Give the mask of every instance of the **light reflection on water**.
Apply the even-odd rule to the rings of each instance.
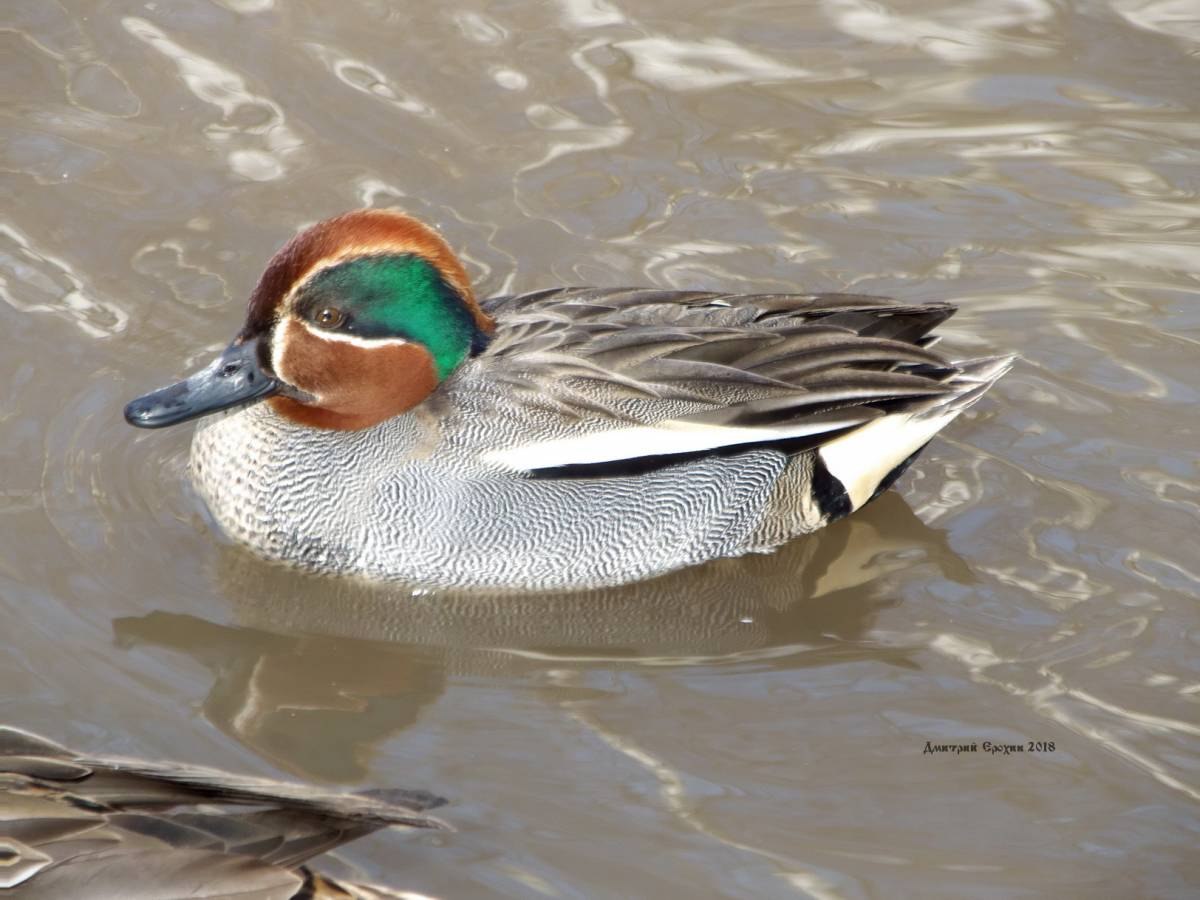
[[[1200,473],[1197,469],[1197,32],[1190,4],[1165,0],[1081,3],[755,2],[717,8],[579,0],[523,8],[469,3],[444,12],[375,2],[17,3],[6,6],[0,44],[13,91],[0,146],[0,324],[7,338],[0,401],[0,608],[5,620],[2,719],[80,746],[361,785],[426,785],[456,799],[446,816],[463,829],[440,847],[386,835],[348,853],[376,877],[435,894],[664,895],[687,883],[724,896],[968,895],[980,891],[1184,895],[1196,841]],[[895,491],[858,516],[771,556],[727,561],[632,588],[564,598],[408,596],[293,573],[259,562],[216,536],[186,483],[187,431],[136,434],[119,420],[128,397],[181,373],[230,335],[262,261],[302,224],[355,205],[398,205],[442,228],[484,293],[575,283],[858,291],[961,302],[947,342],[964,354],[1016,349],[1024,362],[926,454]],[[922,755],[925,742],[1054,740],[1056,752],[1006,759]]]

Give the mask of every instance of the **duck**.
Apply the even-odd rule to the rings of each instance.
[[[172,898],[254,897],[261,900],[412,897],[391,888],[328,876],[307,865],[309,860],[343,844],[386,827],[450,831],[448,824],[425,813],[446,801],[428,791],[396,789],[354,794],[329,792],[310,786],[237,775],[203,767],[78,753],[34,733],[10,726],[0,726],[0,895],[6,898]]]
[[[192,376],[129,402],[124,419],[139,428],[161,428],[199,418],[189,453],[192,481],[220,530],[261,557],[323,574],[396,582],[418,589],[557,591],[629,584],[717,558],[769,552],[861,508],[893,484],[931,439],[984,394],[1014,363],[1011,354],[954,361],[936,349],[933,330],[957,310],[952,302],[909,302],[851,293],[729,293],[651,288],[560,287],[477,299],[463,264],[437,230],[398,210],[363,208],[322,221],[298,233],[273,256],[250,294],[242,328],[215,360]]]

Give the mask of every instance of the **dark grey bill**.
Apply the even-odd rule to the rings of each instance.
[[[232,344],[210,365],[182,381],[135,399],[125,407],[124,416],[128,424],[144,428],[156,428],[177,424],[215,412],[254,402],[278,392],[282,385],[263,370],[258,361],[258,341],[254,339],[238,344]]]

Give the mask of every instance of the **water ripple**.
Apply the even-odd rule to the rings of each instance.
[[[0,298],[15,309],[25,313],[49,313],[69,320],[89,336],[100,338],[110,337],[126,329],[130,315],[116,302],[97,298],[67,261],[39,250],[27,236],[11,225],[0,223]]]
[[[363,61],[346,56],[344,52],[328,45],[309,42],[304,48],[342,83],[355,90],[386,102],[405,112],[427,118],[435,116],[432,108],[413,94],[398,85],[382,71]]]
[[[914,47],[939,59],[959,63],[984,60],[1014,53],[1029,56],[1044,56],[1057,51],[1057,41],[1034,30],[1056,14],[1053,5],[1045,0],[975,0],[963,3],[953,3],[924,14],[906,14],[866,0],[823,0],[822,7],[836,26],[844,32],[866,41]],[[1011,37],[1002,33],[1024,28],[1026,32],[1019,37]]]
[[[173,40],[163,31],[145,19],[129,16],[122,19],[122,25],[129,33],[176,64],[181,79],[197,98],[218,108],[223,116],[223,123],[207,125],[203,132],[208,141],[225,152],[227,163],[235,174],[253,181],[266,181],[282,178],[297,160],[305,142],[287,125],[282,108],[275,101],[251,91],[243,77],[234,70],[188,49]]]
[[[702,41],[683,41],[662,36],[655,36],[617,42],[613,46],[631,57],[634,77],[661,88],[673,91],[707,90],[728,85],[751,82],[756,83],[796,80],[824,80],[850,77],[855,73],[847,71],[821,73],[785,64],[726,40],[712,38]]]
[[[733,897],[805,892],[844,896],[1185,894],[1195,852],[1198,542],[1197,409],[1200,62],[1191,0],[950,0],[686,3],[573,0],[521,5],[469,0],[423,14],[383,0],[158,0],[8,0],[0,42],[13,101],[0,114],[6,207],[0,233],[0,328],[7,334],[0,416],[8,454],[0,479],[0,600],[8,637],[0,658],[9,721],[44,722],[78,745],[208,758],[238,769],[262,764],[344,782],[453,784],[460,830],[438,854],[407,854],[405,869],[451,893],[663,895],[685,883]],[[122,402],[181,373],[231,334],[263,261],[298,227],[355,205],[402,207],[443,229],[483,294],[582,283],[758,290],[848,290],[959,303],[943,346],[957,357],[1019,350],[1023,362],[930,446],[894,490],[844,523],[768,556],[726,561],[622,594],[561,599],[398,597],[284,572],[222,542],[187,487],[187,429],[141,434],[121,423]],[[1057,753],[1018,760],[922,756],[925,740],[1057,740]],[[374,872],[395,868],[395,845],[381,839]]]

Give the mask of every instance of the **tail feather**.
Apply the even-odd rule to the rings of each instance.
[[[963,361],[955,364],[957,371],[945,383],[952,391],[924,401],[913,407],[869,422],[823,445],[817,453],[828,472],[840,481],[850,500],[851,511],[859,509],[878,493],[882,484],[893,476],[897,468],[907,464],[932,437],[982,396],[1014,363],[1016,356],[997,356]]]
[[[957,415],[975,403],[1001,377],[1010,370],[1018,357],[1012,354],[999,356],[985,357],[955,362],[958,371],[947,381],[947,385],[955,390],[932,399],[920,409],[915,411],[917,416],[940,415],[951,412]]]

